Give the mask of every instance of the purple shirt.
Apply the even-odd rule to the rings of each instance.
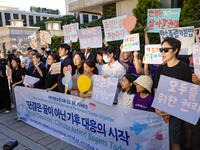
[[[159,66],[155,64],[151,64],[151,75],[153,80],[155,72],[158,67]]]
[[[155,109],[151,107],[153,100],[154,99],[153,95],[149,94],[151,95],[149,95],[145,98],[141,98],[140,93],[138,93],[134,96],[133,103],[133,108],[136,109],[142,110],[146,111],[155,112]]]

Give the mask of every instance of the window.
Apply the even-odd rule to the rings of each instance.
[[[5,13],[5,17],[6,25],[10,25],[10,20],[9,22],[10,18],[10,13]]]
[[[27,26],[26,17],[26,15],[21,15],[21,19],[23,19],[23,25],[26,26]]]
[[[97,19],[98,19],[98,16],[92,16],[92,20]]]
[[[0,27],[3,26],[2,21],[2,15],[0,11]]]
[[[88,23],[88,15],[83,15],[83,19],[84,23]]]
[[[33,16],[29,16],[29,24],[30,26],[34,24]]]
[[[103,6],[103,19],[107,19],[111,18],[116,17],[116,3],[112,4],[111,4]]]
[[[75,19],[76,22],[80,23],[80,15],[78,13],[74,13]]]
[[[13,14],[13,19],[19,19],[19,18],[18,14]]]
[[[43,17],[43,20],[46,20],[47,18],[48,17]]]
[[[40,16],[36,16],[36,22],[39,22],[40,20]]]

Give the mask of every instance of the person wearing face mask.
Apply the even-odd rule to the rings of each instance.
[[[126,69],[118,62],[114,56],[115,56],[115,51],[113,47],[111,46],[106,46],[108,47],[104,50],[102,50],[103,54],[103,59],[107,64],[103,66],[102,70],[102,74],[104,78],[109,77],[115,77],[119,79],[118,82],[119,80],[118,85],[118,87],[116,91],[115,99],[114,100],[114,104],[117,104],[117,99],[118,95],[121,90],[121,85],[123,76],[126,74]]]

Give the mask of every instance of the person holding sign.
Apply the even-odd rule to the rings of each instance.
[[[50,53],[48,57],[47,58],[48,66],[45,73],[45,88],[47,92],[52,91],[56,91],[57,93],[58,89],[58,83],[57,74],[51,74],[52,68],[51,69],[52,64],[57,62],[59,60],[58,55],[54,53]]]
[[[181,42],[177,39],[169,37],[167,37],[162,41],[160,51],[162,54],[162,61],[163,61],[167,62],[163,65],[159,66],[155,73],[154,78],[154,84],[155,94],[159,81],[161,73],[163,75],[189,82],[192,82],[192,73],[188,65],[183,62],[178,60],[177,58],[181,47]],[[161,110],[156,109],[156,113],[163,117],[164,121],[167,122],[169,121],[169,129],[170,141],[170,145],[172,150],[180,150],[181,137],[181,133],[184,121],[180,119],[170,115],[170,112],[165,112]]]
[[[133,99],[136,93],[136,88],[134,84],[132,83],[136,80],[136,76],[132,74],[126,74],[123,76],[122,83],[122,88],[123,90],[119,93],[118,97],[118,101],[117,105],[124,106],[129,108],[133,108]]]
[[[85,93],[80,93],[80,97],[82,98],[86,98],[90,99],[92,95],[93,85],[93,75],[96,74],[98,75],[98,70],[95,64],[95,61],[93,59],[89,59],[85,61],[84,64],[84,72],[87,74],[91,81],[91,86],[89,90]]]
[[[116,60],[115,55],[115,51],[113,47],[112,46],[108,46],[107,48],[107,52],[105,53],[103,53],[103,58],[106,63],[109,63],[105,65],[104,65],[102,69],[102,74],[104,78],[109,77],[115,77],[119,79],[118,86],[115,97],[114,104],[118,104],[117,103],[118,100],[117,100],[119,92],[121,91],[121,85],[123,76],[126,74],[126,69]]]
[[[80,75],[87,75],[84,72],[84,68],[83,63],[84,65],[85,58],[83,53],[79,51],[79,52],[76,53],[73,59],[72,75],[72,84],[73,82],[72,86],[73,85],[71,89],[67,89],[70,91],[71,95],[78,96],[79,96],[80,92],[78,89],[77,84],[77,80]]]

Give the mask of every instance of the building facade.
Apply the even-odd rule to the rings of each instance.
[[[9,20],[12,19],[22,19],[24,20],[23,23],[24,26],[30,26],[40,21],[40,20],[44,20],[49,18],[51,17],[58,18],[63,16],[61,15],[49,14],[43,13],[31,12],[29,11],[19,10],[19,8],[7,6],[0,6],[0,27],[3,26],[10,25],[10,24]]]

